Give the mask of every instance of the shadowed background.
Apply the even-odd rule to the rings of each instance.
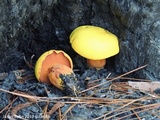
[[[58,0],[39,0],[35,1],[29,0],[0,0],[0,17],[1,15],[0,24],[0,72],[1,72],[25,68],[27,68],[23,59],[24,55],[28,61],[33,54],[36,56],[33,59],[34,63],[40,55],[44,52],[51,49],[61,49],[68,53],[73,60],[75,68],[80,68],[85,67],[85,63],[83,58],[75,53],[72,49],[69,42],[69,36],[73,29],[81,25],[89,24],[99,26],[104,28],[115,34],[119,38],[120,48],[120,53],[114,57],[108,59],[106,67],[107,69],[112,70],[120,74],[126,72],[143,65],[148,64],[146,68],[135,73],[134,76],[147,79],[156,80],[160,79],[160,34],[160,16],[159,9],[160,7],[159,0],[155,1],[145,0],[134,0],[130,1],[122,0],[64,0],[66,1]]]

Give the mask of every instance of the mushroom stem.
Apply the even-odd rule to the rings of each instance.
[[[63,90],[65,86],[64,85],[63,81],[60,77],[60,74],[65,75],[73,73],[72,69],[65,65],[59,64],[57,64],[48,69],[49,71],[48,77],[51,83],[56,87],[62,90]]]
[[[106,63],[106,59],[97,60],[87,59],[87,63],[89,66],[90,67],[100,69],[98,68],[103,68],[104,67]]]

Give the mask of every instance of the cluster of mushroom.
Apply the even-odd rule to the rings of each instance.
[[[110,57],[117,54],[119,51],[118,39],[115,35],[104,29],[100,27],[88,25],[83,25],[85,26],[76,27],[78,28],[74,29],[70,35],[70,42],[73,49],[80,55],[87,59],[87,64],[91,67],[99,69],[99,68],[103,68],[106,63],[106,58]],[[35,67],[35,75],[37,79],[41,82],[43,82],[49,84],[51,83],[58,88],[62,90],[63,90],[64,86],[63,81],[60,77],[60,74],[66,75],[67,74],[72,74],[73,72],[73,64],[72,60],[68,54],[61,50],[50,50],[41,55],[39,59],[37,61]]]

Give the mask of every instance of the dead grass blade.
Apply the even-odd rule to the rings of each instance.
[[[68,109],[69,110],[66,110],[64,114],[63,114],[61,119],[59,120],[64,120],[65,118],[65,117],[70,110],[71,112],[71,109],[75,107],[77,104],[75,103],[71,105]]]
[[[18,97],[15,98],[15,99],[10,102],[7,106],[3,108],[0,112],[1,113],[10,107],[14,102],[15,101],[16,101]]]
[[[138,112],[136,112],[133,110],[132,110],[135,115],[138,119],[138,120],[142,120],[141,119],[137,113]]]
[[[19,104],[12,109],[11,112],[11,117],[16,118],[21,118],[22,120],[22,117],[17,115],[17,112],[22,109],[31,105],[32,105],[32,102],[25,102],[27,103]],[[23,119],[24,119],[24,118],[23,117]]]
[[[143,82],[141,81],[145,82],[149,82],[153,80],[146,79],[136,78],[126,77],[121,77],[120,79],[125,80],[129,81],[128,80],[136,81],[140,81]]]
[[[137,114],[141,112],[148,111],[152,109],[160,107],[160,103],[151,104],[147,105],[142,105],[138,107],[134,107],[130,106],[129,109],[122,109],[134,103],[135,101],[136,103],[136,100],[132,100],[134,101],[127,103],[129,104],[123,105],[123,106],[118,108],[118,109],[115,110],[105,114],[102,116],[96,118],[93,120],[99,119],[105,117],[105,119],[109,120],[110,119],[117,116],[125,113],[131,110],[131,111],[135,110],[134,111],[138,109],[142,109],[136,112],[136,114]],[[120,117],[118,117],[118,120],[123,120],[125,118],[130,116],[134,114],[133,112],[132,114],[130,114]],[[110,114],[114,113],[117,112],[116,114],[108,116]],[[139,99],[141,101],[146,98],[141,99],[143,98]],[[106,117],[107,116],[109,117]]]
[[[34,69],[34,67],[32,61],[35,55],[32,55],[29,62],[27,61],[25,55],[23,58],[25,62],[28,67]]]
[[[113,81],[125,76],[129,74],[139,70],[146,67],[148,65],[143,65],[145,66],[142,66],[138,68],[132,70],[119,76],[114,78],[109,81],[104,82],[102,83],[89,88],[82,91],[79,93],[82,93],[95,88],[105,84]]]
[[[43,110],[43,115],[46,116],[47,116],[47,113],[49,102],[46,102],[46,104]],[[47,117],[42,120],[48,120],[49,117]]]
[[[160,107],[160,104],[159,103],[157,104],[146,105],[142,106],[129,109],[132,110],[133,110],[142,109],[136,112],[138,115],[139,113],[147,111]],[[134,114],[134,113],[120,117],[119,118],[118,120],[123,120],[125,118],[130,116]],[[127,112],[128,111],[124,111],[120,114]],[[117,114],[116,115],[117,117]]]
[[[27,98],[32,101],[37,102],[38,98],[37,96],[32,96],[28,94],[25,93],[25,94],[22,92],[18,92],[14,91],[16,92],[12,92],[2,89],[0,89],[0,91],[6,92],[11,94],[14,95],[20,96],[26,98]]]
[[[58,116],[59,120],[61,120],[62,116],[61,108],[59,108],[58,111]]]
[[[110,114],[117,111],[122,109],[127,106],[128,106],[133,103],[141,100],[141,99],[142,98],[133,100],[130,102],[114,110],[110,112],[108,112],[108,113],[94,119],[95,120],[97,120],[101,118],[105,117]]]
[[[60,102],[57,102],[52,108],[48,113],[47,111],[47,115],[51,116],[52,114],[60,108],[64,106],[64,103]]]

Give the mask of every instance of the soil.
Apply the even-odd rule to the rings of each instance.
[[[128,119],[136,120],[159,120],[160,116],[160,97],[158,94],[145,92],[138,90],[125,86],[120,86],[120,83],[127,80],[122,79],[115,74],[104,69],[97,70],[95,69],[87,69],[82,72],[75,70],[75,76],[79,82],[79,83],[74,84],[73,81],[68,81],[77,88],[78,87],[79,92],[74,94],[67,90],[63,91],[56,88],[52,85],[48,85],[37,81],[34,76],[34,70],[22,70],[12,71],[8,73],[1,73],[0,82],[0,97],[1,101],[0,108],[0,115],[1,119],[11,120],[22,120],[26,119],[33,120],[37,119],[41,120],[45,120],[49,119],[54,120],[92,120],[105,120],[130,120]],[[67,77],[61,76],[64,79],[68,79]]]

